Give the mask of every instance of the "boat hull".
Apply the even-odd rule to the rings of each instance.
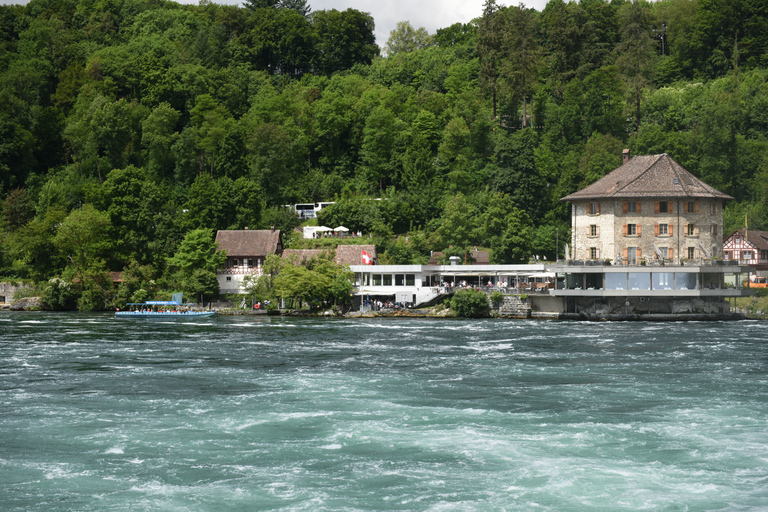
[[[214,311],[200,312],[150,312],[128,311],[115,312],[115,316],[119,318],[163,318],[184,319],[191,318],[210,317],[216,314]]]

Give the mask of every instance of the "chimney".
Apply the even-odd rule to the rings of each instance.
[[[275,230],[275,226],[271,226],[271,232],[274,232]]]
[[[249,228],[250,227],[246,226],[245,225],[244,230],[249,230]]]
[[[627,163],[629,161],[630,157],[630,150],[628,149],[624,149],[622,153],[623,155],[623,163]]]

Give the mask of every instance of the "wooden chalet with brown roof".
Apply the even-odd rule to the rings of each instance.
[[[225,251],[227,256],[225,267],[217,272],[221,293],[239,293],[245,275],[261,274],[261,266],[268,255],[273,254],[281,255],[283,251],[282,235],[280,230],[246,230],[221,230],[217,232],[216,242],[220,251]]]
[[[762,231],[750,230],[746,229],[737,230],[726,237],[723,243],[723,254],[725,260],[736,260],[743,264],[749,265],[759,271],[764,271],[768,270],[768,231]]]
[[[666,154],[636,156],[631,158],[625,149],[623,164],[603,178],[583,189],[560,199],[572,203],[572,233],[570,258],[576,260],[612,260],[618,263],[635,264],[650,260],[671,261],[710,259],[722,256],[722,216],[724,202],[733,198],[708,185],[694,176]]]

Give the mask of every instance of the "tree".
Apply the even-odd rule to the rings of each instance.
[[[18,188],[11,191],[5,199],[2,205],[2,213],[5,224],[10,231],[15,231],[23,226],[33,218],[35,212],[34,205],[26,189]]]
[[[213,237],[213,229],[195,229],[187,233],[178,248],[173,257],[167,259],[168,266],[176,271],[174,278],[175,283],[181,287],[184,292],[193,297],[197,297],[203,294],[219,295],[219,288],[216,271],[224,266],[226,259],[226,254],[218,249]]]
[[[391,57],[399,53],[405,53],[429,47],[434,44],[434,36],[431,36],[425,28],[421,27],[415,30],[409,21],[399,21],[395,29],[391,31],[385,47],[387,55]]]
[[[495,264],[512,264],[527,263],[531,256],[532,245],[534,234],[534,229],[532,221],[526,212],[515,207],[505,218],[505,224],[506,228],[499,242],[493,247],[491,262]]]
[[[634,105],[635,129],[639,129],[641,121],[641,102],[644,89],[651,83],[652,64],[655,57],[655,43],[652,36],[652,29],[655,25],[650,4],[643,0],[634,0],[623,5],[620,12],[622,22],[621,39],[615,50],[617,54],[616,63],[626,78],[632,97]]]
[[[60,225],[53,240],[54,246],[66,256],[75,273],[82,280],[90,269],[103,267],[103,258],[109,250],[111,237],[107,236],[111,225],[109,215],[105,212],[100,211],[90,204],[86,204],[80,209],[73,210]]]
[[[318,72],[329,76],[335,72],[351,68],[355,64],[361,64],[368,65],[380,53],[375,41],[374,28],[374,20],[370,15],[350,8],[342,12],[333,10],[317,11],[310,15],[310,21],[314,31],[316,40],[315,47],[316,53],[315,68]]]
[[[534,84],[541,65],[540,52],[534,19],[535,10],[522,7],[509,7],[507,11],[509,28],[504,33],[504,42],[505,52],[508,58],[504,59],[504,74],[513,90],[521,90],[523,105],[522,120],[522,129],[528,125],[528,113],[527,100]]]
[[[481,90],[491,95],[493,120],[497,119],[497,101],[498,85],[503,56],[503,41],[506,30],[505,17],[500,12],[495,0],[485,0],[483,11],[483,15],[478,24],[477,43],[477,52],[480,63],[479,79]]]

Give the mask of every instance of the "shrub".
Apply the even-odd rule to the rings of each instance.
[[[56,310],[74,310],[79,296],[78,290],[70,283],[60,278],[51,278],[41,294],[41,301],[47,309]]]
[[[451,308],[458,316],[465,317],[486,317],[490,314],[487,295],[481,291],[471,290],[460,290],[456,292],[451,300]]]
[[[754,297],[768,297],[768,288],[758,288],[756,289],[755,290]]]
[[[504,297],[503,293],[497,290],[490,294],[490,298],[492,303],[497,306],[502,303]]]

